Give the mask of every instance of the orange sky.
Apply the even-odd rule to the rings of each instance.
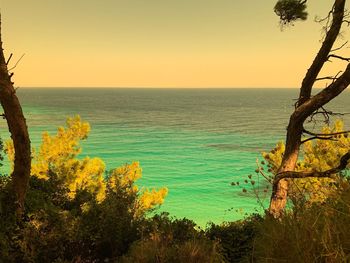
[[[309,19],[281,32],[277,17],[272,10],[276,0],[109,0],[0,0],[3,31],[3,40],[6,54],[14,53],[12,64],[24,53],[26,54],[15,70],[16,85],[23,87],[298,87],[320,44],[321,34],[321,26],[313,21],[315,15],[326,15],[333,2],[332,0],[309,0]],[[338,68],[333,65],[329,72],[338,72]]]

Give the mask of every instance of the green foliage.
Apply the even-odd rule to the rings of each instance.
[[[274,8],[274,12],[280,17],[280,21],[282,25],[292,24],[294,21],[301,20],[306,20],[308,15],[306,11],[306,1],[302,0],[278,0]]]
[[[135,217],[135,203],[137,199],[137,194],[126,193],[125,189],[107,190],[106,197],[102,202],[97,202],[94,196],[86,190],[78,191],[74,199],[69,198],[66,192],[70,192],[56,176],[51,175],[48,180],[40,179],[36,177],[30,177],[30,189],[27,195],[26,205],[27,217],[21,225],[17,225],[8,201],[11,196],[10,178],[6,183],[1,185],[1,203],[2,207],[1,214],[2,221],[0,230],[1,242],[5,242],[0,249],[2,259],[6,262],[53,262],[57,260],[63,260],[72,261],[78,258],[86,260],[94,260],[101,261],[116,258],[126,252],[131,244],[139,238],[139,228],[144,216]]]
[[[193,239],[199,238],[199,239],[204,237],[204,232],[200,230],[194,222],[190,220],[185,218],[181,219],[172,218],[168,213],[164,212],[160,214],[153,216],[153,218],[147,222],[147,226],[145,229],[146,233],[149,235],[156,233],[160,234],[162,236],[167,236],[172,238],[176,242],[182,242]]]
[[[260,215],[254,214],[244,220],[227,223],[220,225],[211,224],[206,231],[206,235],[213,240],[218,240],[219,243],[222,249],[222,253],[226,262],[251,262],[253,258],[254,243],[255,239],[259,232],[259,226],[263,219]]]
[[[204,232],[192,220],[171,218],[166,212],[147,219],[146,214],[162,203],[167,191],[166,187],[160,190],[139,190],[135,183],[143,174],[137,162],[124,165],[105,174],[104,165],[100,159],[78,158],[80,140],[86,138],[89,128],[78,118],[68,120],[67,128],[60,128],[55,136],[44,135],[42,147],[36,152],[25,205],[26,211],[24,220],[18,224],[15,215],[14,195],[12,193],[12,182],[10,176],[0,176],[0,262],[137,262],[170,262],[259,262],[263,261],[288,262],[346,262],[350,260],[350,183],[343,173],[332,179],[293,180],[292,189],[294,196],[294,205],[280,220],[253,215],[244,220],[218,225],[211,224]],[[339,134],[331,141],[320,140],[304,143],[302,158],[298,161],[297,170],[304,171],[325,171],[337,165],[340,157],[350,149],[350,140],[347,134]],[[263,154],[268,171],[272,174],[277,172],[284,150],[284,143],[280,143],[271,152]],[[332,128],[326,127],[321,133],[331,133],[343,131],[343,125],[338,120]],[[8,142],[7,152],[11,159],[14,150]],[[248,177],[252,186],[256,184],[250,174]]]
[[[39,150],[34,152],[34,159],[25,206],[26,215],[23,221],[18,223],[15,219],[13,195],[10,177],[0,177],[0,214],[1,218],[0,227],[0,262],[99,262],[115,260],[127,251],[133,242],[140,238],[140,230],[147,213],[162,203],[167,192],[166,188],[159,190],[139,190],[134,182],[142,176],[142,172],[137,161],[115,169],[105,176],[104,163],[98,158],[91,158],[78,159],[78,155],[81,151],[79,144],[81,140],[86,138],[90,127],[77,117],[68,119],[66,128],[60,127],[56,135],[43,134],[43,142]],[[13,161],[13,143],[7,142],[7,153],[9,157]]]
[[[139,262],[140,263],[170,263],[175,262],[184,263],[199,262],[203,263],[216,262],[223,262],[224,260],[220,253],[220,247],[216,240],[211,240],[205,236],[204,231],[197,229],[196,225],[193,221],[186,219],[176,219],[170,218],[168,213],[162,213],[161,215],[156,215],[148,221],[143,230],[143,237],[140,241],[135,242],[128,254],[123,258],[122,262],[129,263]]]

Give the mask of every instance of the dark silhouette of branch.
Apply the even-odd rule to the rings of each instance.
[[[316,136],[332,136],[346,134],[350,133],[350,130],[346,131],[331,133],[325,133],[327,134],[319,133],[314,133],[309,131],[305,129],[304,128],[303,132],[309,135]]]
[[[310,99],[311,93],[312,88],[315,81],[325,62],[328,60],[328,56],[336,39],[339,34],[343,19],[344,15],[344,11],[345,1],[335,1],[334,5],[328,16],[333,15],[332,23],[328,31],[320,49],[313,62],[307,72],[302,82],[302,84],[299,97],[298,106],[302,105],[305,102]]]
[[[301,144],[306,143],[307,141],[316,140],[314,139],[326,140],[330,140],[335,141],[337,140],[332,138],[334,137],[330,136],[326,137],[312,136],[314,137],[311,137],[301,141]]]
[[[13,55],[13,53],[11,53],[7,61],[6,60],[6,65],[8,65]]]
[[[327,76],[328,77],[323,77],[315,79],[315,81],[328,80],[333,80],[333,81],[337,79],[337,77]]]
[[[338,55],[332,54],[331,53],[328,57],[328,61],[330,57],[331,59],[332,57],[335,58],[349,62],[350,62],[350,58],[346,58]]]
[[[338,173],[346,169],[350,158],[350,151],[341,157],[339,165],[336,167],[323,172],[316,171],[306,172],[286,171],[277,174],[275,178],[275,181],[279,181],[283,179],[298,179],[314,177],[317,178],[329,178]]]
[[[330,122],[330,116],[342,116],[346,114],[347,113],[338,113],[331,111],[328,110],[323,107],[325,106],[321,106],[321,107],[313,112],[309,117],[308,123],[309,122],[317,122],[317,120],[315,120],[315,116],[318,115],[322,115],[324,118],[324,123],[329,124]]]
[[[339,47],[331,50],[330,52],[334,52],[339,50],[343,48],[348,42],[347,40],[345,43],[344,43]]]
[[[7,70],[10,71],[16,68],[20,61],[21,61],[25,54],[23,54],[17,61],[13,67]]]

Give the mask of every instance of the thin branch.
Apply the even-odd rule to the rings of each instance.
[[[309,131],[305,129],[303,129],[303,132],[309,135],[316,136],[332,136],[345,134],[349,134],[350,132],[350,130],[346,131],[331,133],[314,133]]]
[[[288,179],[286,178],[294,179],[311,178],[309,177],[322,178],[329,178],[347,168],[348,162],[350,158],[350,151],[341,157],[339,165],[336,167],[323,172],[316,171],[306,172],[287,171],[277,174],[275,178],[275,183],[283,179]]]
[[[265,174],[262,169],[259,163],[259,161],[260,160],[256,159],[256,163],[258,168],[259,173],[271,184],[272,184],[272,182],[270,178],[266,175]]]
[[[332,136],[324,137],[314,136],[312,137],[311,137],[301,141],[301,144],[306,143],[308,141],[314,140],[317,139],[322,140],[326,140],[337,141],[335,138],[334,140]]]
[[[6,65],[8,65],[13,55],[13,53],[11,53],[6,63]]]
[[[338,55],[332,54],[330,54],[327,59],[328,61],[330,57],[331,59],[332,57],[335,58],[349,62],[350,62],[350,58],[346,58]]]
[[[23,54],[17,61],[13,67],[9,69],[7,70],[10,71],[16,68],[19,62],[21,61],[25,54]]]
[[[339,47],[331,50],[330,52],[334,52],[339,50],[343,48],[348,42],[347,40],[345,43],[344,43]]]
[[[317,78],[315,81],[328,80],[333,80],[333,81],[337,79],[337,77],[328,76],[326,77]]]

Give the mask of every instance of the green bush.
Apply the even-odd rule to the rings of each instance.
[[[210,239],[218,241],[222,249],[222,253],[224,257],[227,262],[251,262],[252,256],[253,256],[252,252],[254,248],[254,242],[259,232],[260,227],[259,227],[263,219],[260,215],[255,214],[245,219],[240,221],[224,223],[220,225],[210,224],[206,231],[206,234]]]
[[[81,150],[80,141],[87,138],[90,127],[87,123],[81,121],[80,117],[67,119],[67,128],[60,127],[54,137],[44,132],[41,147],[32,153],[33,159],[30,179],[25,204],[25,212],[23,220],[17,220],[15,216],[14,196],[12,187],[11,176],[0,176],[0,262],[96,262],[115,261],[119,257],[127,252],[133,242],[140,238],[143,221],[147,213],[162,203],[167,193],[167,189],[163,188],[158,191],[146,189],[139,190],[135,183],[142,175],[139,163],[134,162],[115,169],[108,173],[105,172],[105,166],[102,160],[98,158],[77,158]],[[14,161],[14,153],[13,142],[6,142],[6,152],[10,160]]]
[[[122,262],[127,263],[131,262],[146,263],[174,263],[172,262],[186,263],[199,262],[197,263],[218,262],[223,262],[224,260],[220,253],[220,247],[217,242],[207,238],[204,231],[199,229],[193,221],[186,219],[174,219],[170,217],[168,213],[163,213],[148,220],[143,229],[143,238],[133,244],[131,249],[127,255],[123,258]]]

